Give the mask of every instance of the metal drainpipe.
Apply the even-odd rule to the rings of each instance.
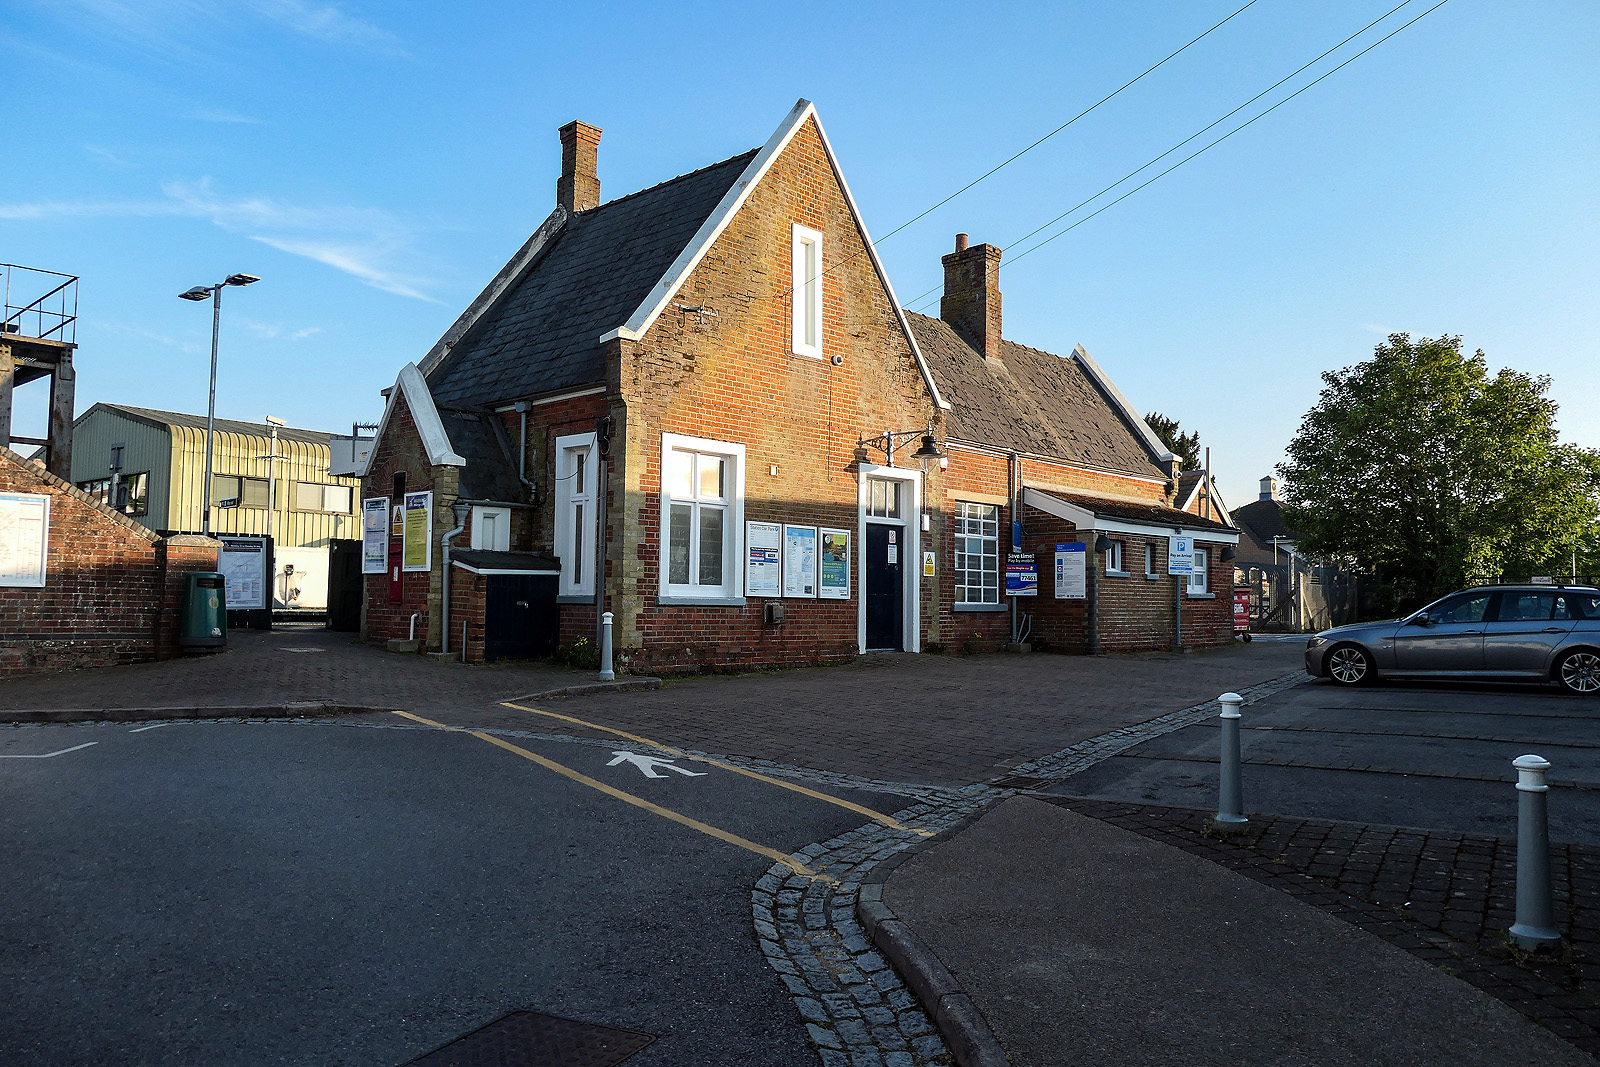
[[[450,630],[451,562],[451,542],[454,537],[459,535],[466,529],[463,523],[444,534],[441,544],[441,551],[443,566],[441,618],[442,622],[441,641],[441,654],[449,654],[448,641]]]
[[[527,415],[532,405],[525,401],[514,404],[514,408],[519,414],[520,418],[519,435],[518,474],[519,480],[527,491],[530,504],[536,499],[536,488],[533,482],[526,477],[527,439]]]
[[[1019,550],[1020,546],[1016,543],[1015,532],[1020,519],[1019,461],[1016,451],[1011,451],[1008,455],[1008,495],[1011,499],[1010,517],[1011,526],[1005,533],[1008,552]],[[1015,644],[1018,640],[1018,609],[1016,597],[1009,597],[1010,607],[1011,642]],[[1002,562],[1001,571],[1002,594],[1004,595],[1005,567]]]

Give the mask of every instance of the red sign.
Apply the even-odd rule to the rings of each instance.
[[[1250,603],[1251,591],[1249,587],[1235,587],[1233,591],[1233,614],[1234,628],[1236,632],[1248,632],[1250,627]]]

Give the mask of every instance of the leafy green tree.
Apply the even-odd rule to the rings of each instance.
[[[1557,405],[1546,396],[1551,380],[1505,368],[1490,376],[1482,350],[1464,356],[1459,336],[1421,339],[1397,332],[1377,347],[1371,360],[1322,375],[1325,386],[1317,404],[1307,413],[1281,467],[1285,522],[1299,533],[1303,552],[1351,561],[1393,584],[1405,609],[1473,580],[1506,574],[1563,573],[1573,550],[1592,552],[1600,514],[1600,451],[1560,443],[1554,424]]]
[[[1146,423],[1167,448],[1178,457],[1181,471],[1194,471],[1202,468],[1200,441],[1198,432],[1182,434],[1178,420],[1171,419],[1157,412],[1153,412],[1145,416]]]

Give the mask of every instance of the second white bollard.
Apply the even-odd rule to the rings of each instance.
[[[612,612],[604,612],[602,618],[599,679],[603,681],[611,681],[615,679],[613,667],[612,632],[614,616]]]
[[[1518,772],[1517,788],[1519,804],[1516,905],[1515,922],[1508,932],[1519,947],[1528,952],[1555,949],[1562,938],[1555,928],[1549,853],[1546,773],[1552,764],[1538,755],[1528,754],[1514,760],[1513,765]]]
[[[1221,737],[1219,805],[1213,824],[1221,827],[1240,826],[1249,822],[1243,813],[1240,735],[1242,697],[1236,693],[1229,692],[1218,697],[1222,708],[1220,713]]]

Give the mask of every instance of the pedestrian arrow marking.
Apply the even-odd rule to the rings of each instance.
[[[635,765],[647,778],[662,778],[667,776],[657,772],[656,767],[662,767],[685,776],[704,776],[706,772],[693,772],[676,765],[672,761],[624,750],[614,750],[613,754],[615,758],[608,763],[608,767],[629,763]]]

